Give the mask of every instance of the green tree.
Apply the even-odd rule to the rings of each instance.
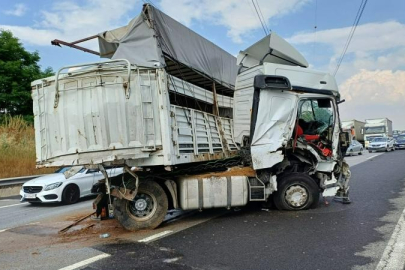
[[[38,64],[40,57],[38,52],[28,52],[19,41],[11,32],[0,29],[0,116],[5,114],[29,116],[26,118],[31,118],[32,114],[31,81],[53,75],[52,68],[47,68],[43,72]]]

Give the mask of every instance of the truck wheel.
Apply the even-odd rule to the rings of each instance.
[[[294,173],[283,176],[280,180],[278,190],[274,195],[274,202],[276,206],[279,210],[287,210],[292,211],[303,210],[316,207],[319,201],[320,193],[319,187],[311,177],[305,174],[301,173]]]
[[[146,229],[153,229],[160,225],[162,221],[163,221],[168,209],[168,200],[165,192],[159,184],[151,180],[146,181],[142,179],[139,184],[138,192],[133,201],[129,201],[124,199],[114,199],[114,213],[117,219],[124,228],[131,231]]]

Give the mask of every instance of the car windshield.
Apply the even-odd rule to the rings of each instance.
[[[375,142],[386,142],[387,140],[387,138],[376,138],[372,141]]]
[[[395,139],[398,140],[402,140],[400,141],[405,140],[405,136],[399,136]]]
[[[58,169],[54,172],[57,173],[63,173],[70,169],[72,167],[63,167]]]

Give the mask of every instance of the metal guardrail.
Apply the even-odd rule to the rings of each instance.
[[[44,175],[36,175],[32,176],[26,176],[20,177],[8,178],[0,179],[0,187],[12,186],[16,185],[23,184],[28,181],[34,179],[38,177],[42,176]]]

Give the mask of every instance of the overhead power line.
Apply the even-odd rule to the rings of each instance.
[[[266,28],[268,34],[269,33],[272,31],[268,28],[266,21],[266,20],[263,15],[259,4],[258,0],[256,0],[256,3],[260,14]]]
[[[337,73],[343,60],[351,41],[356,29],[364,10],[368,0],[362,0],[362,1],[356,15],[353,26],[352,27],[347,40],[344,47],[341,55],[339,59],[335,70],[333,75],[335,76]]]
[[[255,9],[257,15],[262,26],[264,32],[267,37],[268,33],[267,32],[263,21],[262,18],[261,18],[255,3],[254,0],[252,0],[252,3]]]

